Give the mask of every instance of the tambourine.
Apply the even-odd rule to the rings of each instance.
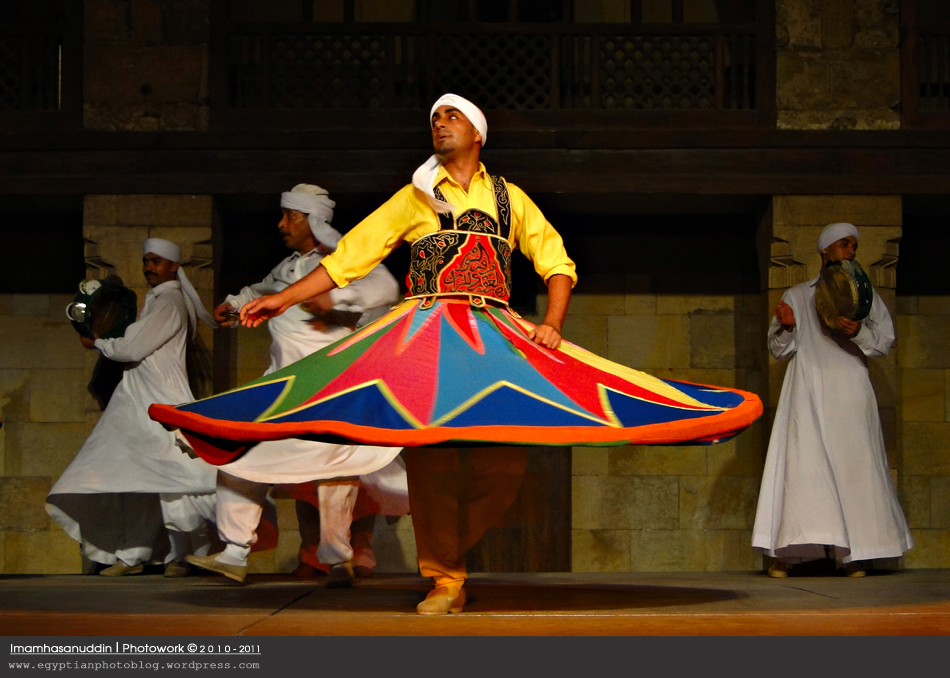
[[[79,292],[66,308],[66,314],[79,334],[85,337],[114,338],[123,336],[126,329],[135,321],[137,313],[137,297],[134,291],[124,286],[120,277],[111,275],[103,280],[83,280],[79,286]]]
[[[863,320],[869,315],[873,299],[873,288],[868,277],[857,261],[833,261],[827,263],[822,270],[816,288],[815,299],[818,313],[825,325],[832,329],[837,329],[837,318],[842,317],[855,321]]]

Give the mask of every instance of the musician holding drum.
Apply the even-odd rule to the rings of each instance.
[[[753,535],[753,546],[775,559],[768,572],[771,577],[787,577],[790,565],[825,557],[832,556],[849,577],[864,576],[862,561],[900,556],[914,545],[889,472],[876,399],[868,374],[867,359],[886,356],[895,341],[894,325],[885,305],[873,289],[855,260],[859,237],[857,227],[844,222],[827,226],[817,239],[822,261],[822,273],[818,278],[789,288],[775,309],[768,335],[769,348],[775,359],[789,359],[766,458]]]
[[[147,239],[143,244],[143,273],[150,288],[138,320],[112,338],[95,337],[96,320],[77,324],[85,347],[98,349],[102,355],[123,365],[122,377],[92,434],[47,497],[47,511],[83,548],[84,555],[90,560],[110,566],[99,573],[108,577],[142,573],[145,564],[168,549],[163,542],[163,523],[168,530],[171,551],[166,559],[166,576],[183,576],[189,569],[182,559],[191,552],[206,553],[209,546],[206,524],[214,518],[215,469],[202,460],[188,456],[176,443],[176,436],[148,417],[147,410],[152,403],[179,403],[193,401],[186,370],[186,347],[199,319],[214,324],[180,266],[181,251],[177,244],[161,239]],[[85,319],[73,303],[68,312],[74,322]],[[82,294],[93,293],[100,286],[83,283]],[[95,309],[96,298],[88,306]],[[131,293],[133,313],[135,294]]]

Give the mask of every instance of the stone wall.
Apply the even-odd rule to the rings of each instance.
[[[84,27],[84,125],[86,129],[105,130],[153,131],[208,130],[208,53],[210,0],[85,0]]]
[[[902,456],[904,472],[901,477],[901,494],[916,545],[906,556],[906,567],[950,567],[950,296],[902,296],[897,298],[898,362],[901,377],[898,404],[898,446]]]
[[[583,241],[569,242],[569,250],[579,263],[579,279],[564,332],[565,338],[610,360],[662,377],[741,388],[764,395],[764,297],[746,277],[755,271],[754,233],[685,232],[674,226],[650,235],[639,235],[631,223],[630,229],[611,235],[584,236]],[[713,446],[573,448],[573,570],[589,572],[731,570],[751,570],[762,562],[749,546],[764,453],[765,427],[761,421],[732,441]],[[678,243],[691,242],[686,252]]]
[[[900,125],[900,85],[899,0],[776,0],[777,53],[776,58],[776,90],[777,126],[781,129],[898,129]]]

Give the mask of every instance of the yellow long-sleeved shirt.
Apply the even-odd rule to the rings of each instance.
[[[344,236],[335,251],[321,262],[332,280],[341,288],[365,275],[403,241],[413,242],[440,229],[439,217],[426,200],[423,193],[410,184],[406,186]],[[556,274],[568,275],[576,285],[575,265],[566,253],[561,236],[545,218],[540,210],[520,188],[508,183],[512,211],[510,243],[513,249],[520,249],[533,263],[536,271],[545,280]],[[458,216],[467,209],[478,209],[497,218],[492,181],[481,162],[467,192],[440,166],[436,182],[448,202],[456,207]]]

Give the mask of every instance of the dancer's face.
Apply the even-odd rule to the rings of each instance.
[[[853,236],[848,236],[835,242],[822,251],[822,264],[831,261],[854,261],[858,247],[858,240]]]
[[[445,105],[437,108],[432,117],[432,134],[433,146],[436,154],[443,156],[458,151],[465,153],[472,150],[477,144],[481,145],[482,139],[481,134],[461,111],[454,107]]]

